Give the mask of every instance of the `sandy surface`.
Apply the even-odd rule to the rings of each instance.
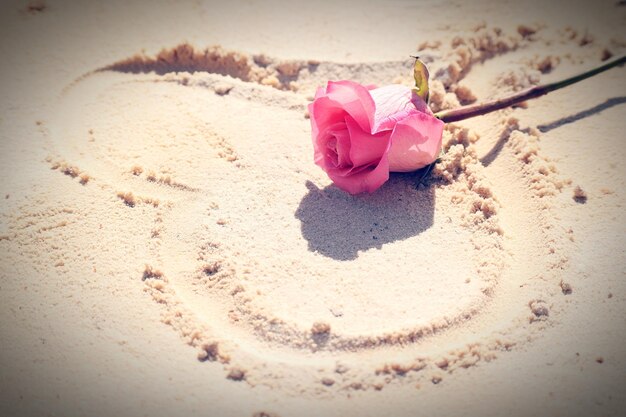
[[[352,197],[336,189],[313,162],[307,106],[316,87],[331,79],[350,79],[370,84],[411,83],[411,54],[419,53],[431,71],[431,108],[438,110],[500,96],[534,84],[566,77],[626,51],[626,8],[618,2],[550,4],[482,0],[473,4],[399,1],[357,4],[334,2],[242,2],[236,5],[210,1],[78,2],[48,1],[2,2],[0,37],[0,415],[140,416],[207,415],[215,416],[622,415],[626,409],[626,256],[624,116],[626,74],[621,67],[521,106],[445,127],[444,155],[425,184],[416,187],[420,174],[396,174],[375,194]]]

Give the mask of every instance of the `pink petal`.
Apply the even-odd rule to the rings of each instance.
[[[324,96],[316,99],[313,103],[308,105],[311,123],[315,136],[317,132],[322,133],[331,125],[340,122],[342,122],[345,116],[345,112],[339,103],[332,100]]]
[[[340,104],[343,109],[358,123],[362,130],[370,132],[373,125],[375,105],[369,92],[364,86],[352,81],[339,81],[335,82],[329,81],[327,85],[326,93],[328,98]]]
[[[314,162],[325,170],[328,168],[335,168],[343,166],[350,165],[349,155],[350,147],[348,132],[344,121],[327,126],[324,131],[315,136],[313,141],[314,149]]]
[[[418,96],[409,87],[401,85],[389,85],[369,91],[375,104],[374,124],[373,125],[372,133],[376,133],[385,130],[389,130],[393,129],[396,123],[416,111],[432,114],[426,103]]]
[[[336,152],[338,156],[338,167],[344,167],[351,165],[350,155],[351,147],[351,140],[348,131],[343,124],[342,129],[333,130],[332,133],[336,140]]]
[[[326,88],[324,87],[318,87],[315,94],[314,99],[316,99],[318,98],[326,95]]]
[[[369,134],[369,132],[364,132],[356,122],[351,117],[347,116],[345,120],[349,135],[351,144],[350,149],[350,159],[353,166],[358,167],[376,162],[382,158],[382,156],[386,154],[389,149],[390,143],[390,132],[384,132],[374,135]]]
[[[372,165],[356,173],[329,170],[328,174],[332,181],[341,189],[354,195],[364,192],[372,193],[385,183],[389,177],[389,167],[387,157],[385,154],[377,165]]]
[[[435,161],[439,154],[441,147],[442,135],[444,124],[441,120],[427,114],[415,112],[397,123],[391,135],[391,146],[388,154],[390,171],[395,172],[410,172],[424,167]]]

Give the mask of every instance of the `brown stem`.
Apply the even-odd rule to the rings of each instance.
[[[473,117],[482,115],[511,106],[524,101],[542,96],[548,93],[570,85],[617,66],[623,65],[626,61],[626,55],[625,55],[604,64],[600,66],[564,80],[532,87],[514,94],[510,96],[482,103],[465,106],[454,109],[440,111],[434,115],[445,123],[463,120]]]

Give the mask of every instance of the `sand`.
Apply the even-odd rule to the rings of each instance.
[[[626,9],[618,2],[557,4],[481,1],[472,4],[292,2],[288,4],[252,2],[68,2],[50,0],[2,3],[0,95],[0,415],[402,416],[407,415],[623,415],[625,408],[626,356],[623,344],[626,334],[625,179],[623,139],[626,74],[622,67],[517,107],[446,126],[443,156],[423,183],[421,173],[395,174],[377,193],[353,197],[337,189],[313,162],[307,106],[317,86],[331,79],[350,79],[369,84],[411,83],[411,54],[419,53],[431,72],[431,107],[434,111],[501,96],[538,83],[559,80],[624,52]]]

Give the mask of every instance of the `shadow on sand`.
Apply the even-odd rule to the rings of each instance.
[[[595,106],[577,113],[560,119],[547,124],[536,126],[540,131],[544,133],[567,124],[575,122],[584,118],[592,116],[612,107],[626,103],[626,97],[623,96],[619,97],[614,97],[606,100],[606,101]]]
[[[339,189],[333,185],[320,189],[308,180],[306,185],[309,191],[303,198],[294,216],[301,221],[301,233],[308,242],[309,250],[337,260],[352,260],[357,258],[359,251],[365,251],[372,248],[380,248],[385,244],[409,238],[417,235],[431,227],[433,223],[435,196],[433,187],[414,186],[424,173],[418,172],[408,174],[392,174],[389,181],[373,194],[353,196]]]
[[[608,99],[604,102],[592,107],[574,114],[567,116],[547,124],[538,125],[537,127],[540,132],[546,133],[552,130],[568,124],[573,123],[588,117],[592,116],[610,108],[626,103],[626,97],[622,96]],[[497,158],[506,143],[509,139],[512,131],[507,129],[500,136],[490,151],[486,154],[480,160],[483,165],[488,166]]]

